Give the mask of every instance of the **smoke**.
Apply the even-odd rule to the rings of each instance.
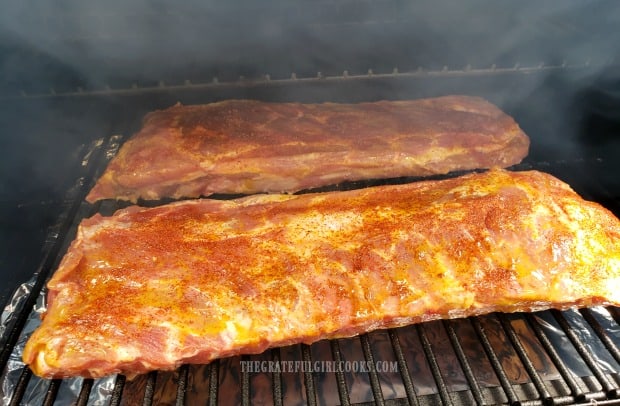
[[[572,63],[606,64],[618,53],[620,8],[615,1],[522,1],[516,2],[479,0],[463,2],[446,1],[358,0],[289,1],[275,0],[256,2],[247,0],[213,1],[114,0],[103,2],[68,0],[45,2],[8,0],[3,3],[0,25],[15,48],[21,50],[21,57],[4,58],[3,71],[25,78],[32,72],[35,78],[46,77],[37,70],[71,72],[70,78],[54,73],[49,81],[66,81],[69,86],[80,82],[87,86],[116,85],[122,86],[135,81],[154,82],[161,81],[210,80],[215,76],[223,80],[269,74],[273,77],[287,77],[294,71],[300,75],[339,74],[344,70],[361,74],[369,69],[389,71],[397,66],[401,71],[419,68],[440,69],[445,65],[451,68],[501,66]]]

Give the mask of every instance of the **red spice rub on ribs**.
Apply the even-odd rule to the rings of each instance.
[[[246,100],[231,100],[203,105],[178,105],[148,114],[141,130],[124,144],[88,196],[86,200],[115,199],[126,200],[195,197],[217,193],[246,193],[267,192],[286,193],[348,181],[406,176],[423,176],[477,168],[506,167],[519,163],[528,153],[529,139],[512,118],[490,103],[480,98],[464,96],[446,96],[437,98],[403,101],[384,101],[353,104],[324,103],[320,104],[274,103]]]
[[[292,195],[260,195],[225,202],[207,199],[180,202],[154,208],[130,207],[108,218],[97,215],[82,222],[76,238],[48,286],[48,310],[40,327],[31,335],[22,358],[36,374],[47,378],[75,376],[97,377],[119,372],[130,376],[156,369],[172,369],[183,363],[206,363],[214,359],[242,353],[258,353],[269,347],[346,336],[440,318],[462,317],[498,311],[508,312],[609,304],[620,305],[620,221],[600,205],[585,201],[557,178],[538,172],[511,172],[499,169],[452,179],[320,194]]]

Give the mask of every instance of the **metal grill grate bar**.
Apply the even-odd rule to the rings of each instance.
[[[183,406],[185,403],[185,396],[187,388],[187,384],[189,371],[189,365],[185,364],[179,368],[179,376],[178,380],[177,389],[176,406]]]
[[[116,406],[120,405],[120,403],[124,387],[125,387],[126,377],[123,375],[118,375],[116,379],[115,385],[111,395],[110,404],[110,406]]]
[[[84,379],[82,385],[77,401],[76,400],[76,405],[87,405],[91,390],[92,390],[93,384],[94,383],[93,379]]]
[[[210,364],[209,383],[209,406],[217,406],[218,402],[218,393],[219,371],[219,360],[215,360]]]
[[[241,401],[242,405],[246,406],[250,404],[250,381],[249,372],[246,370],[241,370],[241,377],[240,381],[241,391]],[[240,358],[244,362],[248,362],[250,359],[250,357],[245,355]]]
[[[26,388],[31,377],[32,373],[29,368],[24,368],[21,373],[12,395],[10,405],[8,406],[14,406],[19,405],[25,393]]]
[[[416,329],[418,333],[425,354],[430,366],[432,374],[437,386],[441,400],[444,405],[452,405],[452,400],[442,376],[437,359],[432,349],[432,346],[428,338],[423,325],[416,325]]]
[[[58,379],[55,379],[50,382],[46,395],[43,401],[43,405],[46,406],[50,405],[49,406],[53,405],[57,396],[62,380]]]
[[[502,366],[500,361],[484,331],[482,324],[478,318],[470,318],[474,328],[497,376],[504,391],[511,405],[516,405],[521,404]]]
[[[241,370],[241,404],[246,406],[250,404],[250,373],[246,370]],[[241,361],[246,362],[250,361],[250,357],[246,355],[241,356]]]
[[[274,406],[282,406],[283,403],[282,398],[282,377],[281,372],[273,372],[273,383],[272,381],[273,388],[273,394]],[[276,348],[271,350],[272,357],[272,361],[277,364],[279,364],[281,360],[280,348]]]
[[[525,349],[506,315],[502,314],[498,314],[500,322],[510,341],[517,353],[530,378],[535,386],[544,404],[552,404],[553,399],[536,370]]]
[[[147,376],[147,378],[144,393],[143,402],[143,406],[148,406],[152,405],[154,397],[157,378],[157,372],[150,372]]]
[[[314,382],[314,379],[310,371],[304,371],[304,382],[306,390],[307,402],[309,406],[316,406],[317,402],[316,395],[317,395]],[[307,363],[311,363],[311,355],[310,346],[305,344],[301,345],[302,360]]]
[[[346,384],[344,373],[340,368],[335,373],[337,382],[337,386],[342,406],[351,406],[348,390]],[[330,343],[333,358],[337,365],[341,365],[343,361],[342,355],[339,346],[339,340],[332,340]]]
[[[420,404],[415,392],[415,390],[410,374],[398,336],[392,328],[388,332],[389,336],[397,361],[402,380],[409,403],[414,406],[419,406]]]
[[[470,364],[468,361],[451,321],[449,320],[444,320],[443,324],[448,334],[448,336],[456,354],[471,390],[472,394],[478,405],[482,405],[485,403],[481,391]]]
[[[382,392],[377,372],[374,368],[370,368],[369,374],[370,382],[376,404],[379,405],[385,405],[385,401]],[[362,349],[364,353],[365,360],[372,365],[376,365],[374,359],[371,348],[371,345],[367,334],[360,335],[360,340],[362,345]]]

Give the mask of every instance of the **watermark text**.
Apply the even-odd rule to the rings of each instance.
[[[251,373],[318,373],[334,373],[339,372],[366,373],[370,372],[385,373],[393,373],[398,372],[398,363],[395,361],[295,361],[267,361],[252,360],[248,361],[240,361],[242,372]]]

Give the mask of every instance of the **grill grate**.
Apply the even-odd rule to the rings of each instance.
[[[30,293],[9,323],[1,342],[0,363],[3,395],[12,405],[29,404],[64,404],[66,400],[77,405],[86,405],[100,399],[111,405],[194,404],[229,404],[320,405],[331,404],[354,405],[467,405],[471,404],[548,405],[582,404],[620,405],[620,309],[612,307],[561,312],[556,310],[527,314],[498,314],[462,319],[438,321],[365,334],[359,337],[272,349],[258,355],[247,355],[218,360],[208,365],[186,365],[173,372],[153,372],[130,381],[123,376],[97,380],[81,379],[45,381],[33,376],[29,369],[20,366],[17,370],[18,377],[6,393],[9,365],[19,358],[19,344],[27,334],[28,321],[45,283],[73,236],[80,219],[90,216],[94,210],[109,214],[119,207],[116,202],[104,202],[94,208],[82,202],[88,183],[83,179],[93,179],[118,149],[122,138],[114,136],[95,148],[78,187],[70,192],[62,218],[51,233],[43,260]],[[317,361],[345,365],[357,362],[376,367],[366,372],[345,369],[334,371],[312,370],[306,367],[315,365]],[[251,372],[241,366],[250,363],[281,365],[297,361],[302,367],[297,371]],[[570,162],[552,164],[555,172],[569,171]],[[519,169],[527,169],[538,165],[522,164]],[[580,176],[572,172],[567,176]],[[382,365],[392,368],[375,368]]]

